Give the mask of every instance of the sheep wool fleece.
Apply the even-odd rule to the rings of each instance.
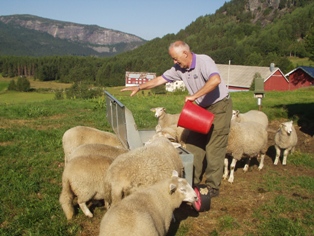
[[[230,124],[232,113],[232,99],[227,97],[205,109],[211,112],[215,115],[214,121],[210,130],[206,135],[191,131],[187,139],[187,150],[194,154],[194,185],[199,184],[202,180],[204,156],[206,156],[206,160],[207,164],[205,168],[206,185],[212,188],[219,189],[222,178],[223,173],[224,161],[226,152],[226,148],[228,143],[228,136],[230,128]]]

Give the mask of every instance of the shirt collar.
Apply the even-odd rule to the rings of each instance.
[[[192,51],[192,62],[191,67],[187,70],[191,70],[195,69],[196,61],[196,56]]]

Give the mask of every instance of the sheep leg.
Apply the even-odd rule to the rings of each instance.
[[[230,166],[230,175],[228,181],[228,182],[233,183],[234,179],[234,171],[237,161],[238,160],[234,158],[233,157],[232,162]]]
[[[224,172],[223,179],[226,180],[228,176],[228,158],[225,158],[224,161]]]
[[[289,148],[287,149],[285,149],[283,155],[283,160],[282,165],[286,165],[287,157],[291,149]]]
[[[279,147],[275,145],[276,153],[275,162],[274,160],[274,165],[277,165],[278,163],[281,151],[281,149]]]
[[[90,211],[88,207],[86,206],[86,202],[82,202],[84,203],[79,203],[79,205],[84,214],[89,217],[93,217],[93,215]]]
[[[251,158],[247,158],[246,164],[245,165],[243,169],[243,172],[247,172],[249,168],[249,165]]]
[[[259,165],[258,170],[261,170],[263,168],[264,164],[264,162],[265,154],[261,154],[260,156],[261,156],[260,164]]]

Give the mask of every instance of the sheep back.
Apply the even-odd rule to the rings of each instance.
[[[78,126],[71,128],[65,132],[62,138],[62,143],[65,156],[65,163],[67,163],[67,160],[73,150],[77,147],[83,144],[92,143],[98,143],[110,145],[116,147],[124,148],[124,146],[116,135],[110,132],[102,131],[98,129],[90,127],[84,126]]]
[[[158,181],[171,176],[172,170],[176,170],[181,178],[183,175],[183,164],[178,152],[174,147],[169,140],[164,137],[155,137],[155,139],[148,145],[134,149],[126,153],[119,155],[112,163],[107,172],[105,181],[106,189],[112,190],[106,192],[105,201],[114,204],[120,201],[125,196],[130,194],[139,187],[150,185]]]
[[[72,151],[67,160],[68,163],[70,161],[77,156],[94,155],[103,155],[111,158],[115,158],[120,154],[128,152],[128,149],[117,147],[116,147],[109,145],[97,143],[87,143],[89,144],[84,144],[77,147]]]
[[[254,122],[242,122],[240,123],[235,121],[231,121],[230,131],[228,139],[227,153],[232,155],[234,159],[240,160],[244,154],[251,157],[256,156],[261,153],[266,153],[268,146],[268,134],[266,130],[263,126],[259,125]]]
[[[233,111],[233,114],[232,119],[236,120],[238,122],[244,122],[249,121],[256,122],[262,125],[267,129],[269,121],[267,116],[264,112],[256,110],[251,110],[245,113],[239,113],[239,111]]]

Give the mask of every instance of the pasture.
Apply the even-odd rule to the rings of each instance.
[[[198,213],[185,204],[174,212],[177,220],[172,224],[168,235],[188,236],[211,235],[314,235],[314,142],[313,138],[314,104],[314,88],[289,92],[268,92],[262,102],[262,109],[270,118],[269,141],[269,150],[265,159],[265,165],[262,171],[257,171],[257,166],[253,161],[249,172],[243,174],[240,161],[235,172],[235,181],[232,185],[226,181],[222,181],[220,196],[213,199],[210,211]],[[93,207],[94,218],[87,218],[79,209],[73,220],[67,221],[58,201],[61,190],[61,180],[64,164],[61,137],[66,130],[77,125],[89,126],[108,131],[112,131],[106,119],[106,104],[104,98],[85,100],[53,100],[54,95],[50,93],[41,94],[44,98],[31,99],[34,93],[1,92],[0,97],[0,136],[1,180],[0,197],[1,201],[0,218],[0,235],[97,235],[100,221],[105,212],[102,205]],[[105,88],[132,111],[137,125],[139,129],[153,129],[157,122],[149,108],[160,106],[166,107],[168,113],[179,113],[183,105],[184,95],[150,95],[141,93],[130,99],[129,94],[119,92],[120,88]],[[295,153],[288,156],[287,166],[273,166],[272,162],[274,157],[273,138],[279,122],[293,119],[298,132],[299,140]],[[235,108],[243,112],[258,108],[252,92],[239,92],[231,94]],[[3,87],[0,80],[0,89]],[[17,99],[23,95],[23,99]]]

